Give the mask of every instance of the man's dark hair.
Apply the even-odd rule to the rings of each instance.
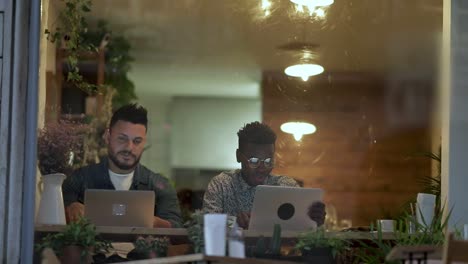
[[[237,133],[239,141],[238,140],[239,148],[243,147],[246,143],[257,144],[274,144],[276,140],[276,135],[274,131],[266,124],[256,121],[251,123],[247,124],[242,128]]]
[[[129,104],[123,106],[115,111],[111,119],[109,127],[112,128],[118,120],[123,121],[129,122],[135,124],[141,124],[145,126],[146,129],[147,127],[147,122],[148,124],[147,115],[147,110],[143,107],[137,104]]]

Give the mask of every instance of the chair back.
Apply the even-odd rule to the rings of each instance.
[[[448,233],[446,239],[443,252],[443,264],[448,264],[454,262],[467,262],[468,264],[468,240],[456,240],[454,236],[454,233]]]

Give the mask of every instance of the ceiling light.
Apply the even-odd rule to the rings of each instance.
[[[320,18],[324,18],[325,16],[325,11],[321,8],[316,8],[314,12],[317,17]]]
[[[270,1],[271,0],[262,0],[261,3],[261,8],[264,12],[264,16],[267,17],[271,14],[270,9],[271,11],[271,5],[272,5]]]
[[[334,0],[289,0],[292,2],[298,5],[300,5],[310,7],[315,7],[326,6],[330,5],[334,3]]]
[[[315,132],[316,131],[316,127],[312,124],[304,122],[289,122],[282,124],[280,128],[283,132],[293,134],[294,137],[296,141],[300,141],[303,135],[307,134],[311,134]]]
[[[312,17],[316,19],[325,19],[325,12],[328,7],[335,2],[332,0],[289,0],[295,4],[297,14],[298,13],[307,13]]]
[[[298,64],[287,67],[284,71],[287,76],[300,77],[301,77],[303,81],[307,81],[310,76],[318,75],[324,71],[324,69],[321,65],[315,64]]]

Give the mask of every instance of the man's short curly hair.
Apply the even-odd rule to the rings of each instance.
[[[237,134],[239,139],[238,144],[239,144],[239,148],[243,147],[246,143],[257,144],[275,144],[276,139],[276,135],[274,131],[266,124],[256,121],[247,124],[239,130]]]
[[[112,128],[118,120],[129,122],[135,124],[139,124],[144,125],[146,129],[148,121],[147,116],[147,110],[143,107],[141,105],[135,104],[127,104],[116,110],[113,115],[111,119],[109,127]]]

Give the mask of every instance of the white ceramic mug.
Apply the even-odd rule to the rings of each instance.
[[[381,220],[377,220],[377,227],[380,227],[382,232],[394,232],[395,221],[390,219],[379,219]]]

